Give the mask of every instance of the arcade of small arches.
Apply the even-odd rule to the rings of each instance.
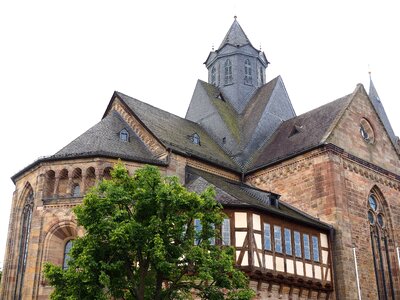
[[[78,167],[70,170],[66,168],[58,170],[47,170],[44,176],[43,199],[66,198],[69,197],[82,197],[87,190],[103,179],[110,179],[112,167],[108,166],[102,169],[97,169],[91,165],[90,167],[83,169]]]

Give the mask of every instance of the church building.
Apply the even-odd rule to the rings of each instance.
[[[65,267],[73,240],[85,233],[77,224],[72,208],[81,202],[86,191],[102,179],[109,179],[113,165],[121,159],[131,174],[146,163],[157,166],[164,175],[177,175],[190,191],[200,192],[212,184],[216,190],[216,200],[221,203],[227,216],[222,225],[219,244],[235,246],[235,265],[247,274],[258,299],[338,299],[370,299],[389,300],[400,299],[400,148],[399,139],[394,133],[377,92],[371,80],[368,93],[361,83],[341,98],[300,115],[296,115],[281,77],[266,81],[269,62],[264,52],[253,46],[235,17],[219,48],[210,52],[204,63],[208,72],[208,82],[198,80],[184,119],[119,92],[114,92],[101,120],[52,156],[40,158],[12,176],[15,187],[12,204],[0,294],[0,299],[49,299],[52,289],[45,280],[42,269],[46,261]]]

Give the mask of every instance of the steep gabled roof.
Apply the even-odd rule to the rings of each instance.
[[[163,143],[166,147],[189,156],[194,156],[233,170],[238,170],[237,166],[234,162],[212,138],[208,134],[199,124],[177,116],[130,97],[117,91],[115,94],[121,101],[127,105],[135,117],[159,140]],[[198,134],[200,138],[200,145],[193,143],[192,138],[194,134]]]
[[[232,46],[239,47],[248,44],[252,45],[251,44],[248,38],[239,24],[235,17],[234,21],[227,33],[220,46],[218,49],[219,50],[225,46],[227,44],[234,45]]]
[[[312,149],[323,144],[344,111],[353,97],[354,93],[341,98],[320,107],[288,120],[282,123],[265,145],[255,154],[251,164],[249,165],[248,170],[253,171],[264,166],[271,164]]]
[[[201,192],[207,187],[211,185],[215,187],[216,193],[216,200],[222,204],[226,208],[251,208],[272,214],[279,217],[308,224],[315,227],[321,228],[326,230],[331,228],[331,226],[309,215],[304,213],[285,203],[279,200],[279,195],[261,190],[240,182],[233,181],[210,173],[189,167],[186,167],[186,177],[187,179],[186,186],[190,191]]]

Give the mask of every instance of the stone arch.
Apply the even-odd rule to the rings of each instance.
[[[52,170],[48,170],[45,174],[45,176],[44,181],[45,179],[43,193],[44,198],[49,198],[53,197],[55,188],[55,172]]]
[[[110,178],[111,180],[111,173],[112,167],[109,166],[109,167],[104,168],[103,173],[103,179],[109,180]]]
[[[62,266],[64,257],[64,253],[65,245],[69,240],[74,239],[80,235],[81,233],[77,226],[76,222],[72,220],[60,220],[51,226],[46,234],[45,239],[43,245],[43,262],[50,262],[54,264]]]
[[[79,197],[81,194],[82,176],[82,170],[79,168],[75,168],[72,173],[71,192],[71,196],[75,197]]]
[[[90,167],[86,170],[85,183],[85,190],[87,190],[95,185],[96,179],[96,172],[94,167]]]
[[[381,190],[374,184],[368,195],[367,208],[367,214],[370,230],[370,238],[376,285],[379,300],[380,299],[395,298],[395,287],[398,283],[398,267],[396,263],[395,245],[393,239],[393,231],[389,208],[389,206]]]
[[[59,180],[57,189],[59,197],[60,196],[65,196],[67,193],[69,179],[69,175],[68,170],[64,168],[64,169],[61,170],[59,174]]]

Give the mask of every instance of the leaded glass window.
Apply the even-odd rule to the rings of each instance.
[[[316,236],[312,236],[312,240],[313,254],[313,259],[315,262],[319,262],[319,244],[318,237]]]
[[[216,85],[216,69],[213,65],[211,72],[211,84]]]
[[[246,84],[252,85],[252,70],[251,63],[249,59],[246,59],[245,64],[245,80],[244,78],[245,84]]]
[[[286,228],[284,229],[285,245],[285,253],[288,255],[292,255],[292,251],[291,234],[291,230]]]
[[[230,229],[230,220],[229,218],[225,218],[223,221],[222,226],[222,245],[229,245],[231,244]]]
[[[376,211],[377,209],[377,202],[374,196],[375,195],[370,195],[368,201],[369,201],[369,205],[372,210]]]
[[[229,58],[225,62],[224,66],[225,70],[225,84],[231,84],[233,80],[232,71],[232,64]]]
[[[275,248],[275,252],[282,253],[282,244],[281,227],[279,226],[274,226],[274,236]]]
[[[309,260],[311,259],[310,250],[310,246],[309,235],[307,234],[303,234],[303,238],[304,254],[304,258]]]
[[[296,257],[302,257],[301,241],[300,232],[294,231],[294,239],[295,249],[295,253]]]
[[[266,223],[264,223],[264,249],[270,251],[272,250],[271,235],[271,231],[270,224]]]

